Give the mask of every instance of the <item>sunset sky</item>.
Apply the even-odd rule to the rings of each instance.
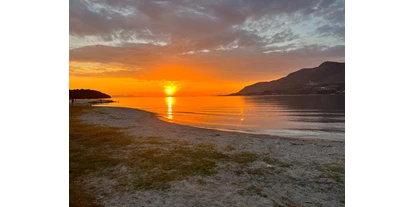
[[[245,86],[260,81],[267,81],[277,79],[301,68],[314,67],[325,61],[345,61],[345,0],[230,0],[214,1],[210,0],[134,1],[116,1],[69,0],[69,26],[69,89],[84,88],[95,89],[114,96],[165,96],[166,86],[176,87],[176,96],[211,95],[235,93]]]

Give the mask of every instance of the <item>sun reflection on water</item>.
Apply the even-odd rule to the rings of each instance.
[[[173,119],[173,109],[172,111],[173,106],[175,103],[175,97],[165,97],[165,100],[167,104],[167,120],[168,118],[171,122]]]

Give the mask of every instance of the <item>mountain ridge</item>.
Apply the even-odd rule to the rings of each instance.
[[[318,66],[313,68],[304,68],[288,74],[288,75],[279,79],[265,82],[258,82],[245,87],[237,93],[229,94],[230,95],[256,95],[287,94],[345,94],[345,63],[329,61],[325,61]]]

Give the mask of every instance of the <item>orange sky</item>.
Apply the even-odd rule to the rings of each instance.
[[[112,1],[71,0],[69,14],[69,89],[89,89],[98,90],[113,96],[165,96],[164,85],[174,84],[178,87],[175,96],[194,96],[228,94],[237,92],[247,85],[257,82],[275,80],[299,69],[315,67],[326,61],[345,62],[345,19],[344,0],[337,0],[324,2],[295,0],[287,1],[257,1],[253,0],[241,1],[190,1],[141,1],[125,2],[116,0]]]
[[[136,77],[133,74],[131,77],[125,76],[116,77],[106,76],[102,77],[98,75],[94,76],[69,76],[69,89],[89,88],[101,91],[109,94],[113,96],[165,96],[164,90],[164,86],[172,85],[176,86],[177,89],[174,95],[177,96],[201,96],[227,94],[233,93],[238,91],[247,85],[256,82],[256,80],[250,81],[243,81],[227,80],[218,74],[209,74],[200,70],[182,67],[175,65],[163,65],[158,68],[150,71],[144,72]]]
[[[198,64],[192,59],[187,59],[173,55],[167,55],[159,59],[169,59],[164,63],[163,61],[155,62],[143,69],[139,68],[130,69],[128,66],[118,64],[108,63],[108,64],[72,61],[69,62],[69,68],[77,72],[73,75],[69,75],[69,88],[74,89],[87,88],[97,90],[115,96],[165,96],[164,86],[169,85],[175,85],[177,89],[173,96],[198,96],[221,95],[234,93],[240,90],[245,86],[265,79],[268,80],[279,78],[280,76],[267,77],[263,76],[258,78],[254,76],[260,76],[260,73],[255,73],[251,75],[252,79],[247,78],[239,80],[233,78],[237,76],[248,76],[241,72],[237,72],[233,76],[227,72],[213,70],[208,66],[204,65],[202,61]],[[219,62],[220,67],[232,67],[237,66],[237,63],[232,63],[227,66],[222,66],[227,62]]]
[[[142,81],[130,78],[107,78],[85,77],[70,77],[69,86],[70,89],[90,88],[109,94],[112,96],[165,96],[164,89],[164,85],[168,85],[172,81]],[[215,95],[232,93],[238,91],[246,85],[242,83],[228,83],[217,81],[211,81],[207,82],[199,81],[176,81],[172,83],[177,85],[177,91],[173,96],[198,96]]]

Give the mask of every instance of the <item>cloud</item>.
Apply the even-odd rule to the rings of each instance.
[[[255,78],[264,78],[287,71],[314,64],[318,61],[344,59],[344,0],[338,0],[221,0],[215,1],[201,0],[191,1],[181,0],[163,1],[79,0],[72,0],[68,3],[70,7],[69,28],[70,33],[69,46],[70,61],[76,63],[70,66],[70,75],[85,76],[100,76],[113,75],[119,77],[127,76],[137,78],[145,74],[163,70],[170,65],[182,66],[187,71],[194,72],[197,77],[226,75],[232,79],[244,80]],[[110,67],[117,68],[110,71]]]
[[[316,32],[323,36],[327,36],[336,37],[343,39],[345,38],[345,26],[337,25],[324,25],[318,28],[317,28]]]

